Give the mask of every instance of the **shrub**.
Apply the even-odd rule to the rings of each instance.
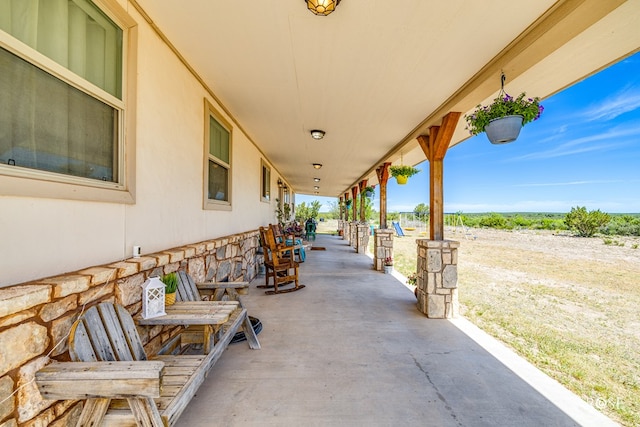
[[[565,217],[565,223],[570,229],[574,230],[582,237],[592,237],[598,230],[600,228],[605,225],[611,220],[609,215],[598,210],[592,211],[587,211],[585,207],[574,207]]]
[[[507,228],[507,222],[505,218],[501,215],[496,213],[492,213],[487,217],[482,217],[479,223],[480,226],[485,227],[501,229]]]

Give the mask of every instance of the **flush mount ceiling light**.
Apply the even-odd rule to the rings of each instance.
[[[305,0],[305,4],[306,3],[309,10],[316,15],[320,16],[324,16],[328,15],[333,12],[341,0]]]
[[[319,186],[314,186],[314,190],[319,190]]]
[[[313,167],[316,169],[320,169],[322,166],[322,164],[318,163],[313,163]]]
[[[314,177],[314,181],[316,182],[320,182],[321,179],[316,177],[315,179]]]
[[[311,130],[310,133],[313,139],[318,140],[322,139],[324,137],[325,133],[323,130]]]

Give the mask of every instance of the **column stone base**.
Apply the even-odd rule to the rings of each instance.
[[[394,232],[390,229],[374,229],[374,269],[378,271],[384,271],[384,260],[388,257],[393,257],[393,236]]]
[[[429,318],[453,318],[458,316],[459,308],[457,283],[458,277],[457,267],[459,242],[455,241],[437,241],[426,239],[417,239],[418,249],[417,272],[418,273],[416,294],[417,298],[417,308]]]

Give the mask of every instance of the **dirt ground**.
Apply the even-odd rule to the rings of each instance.
[[[624,425],[640,426],[640,319],[638,315],[640,304],[640,237],[603,237],[583,238],[543,231],[504,231],[488,229],[451,230],[444,237],[460,242],[459,257],[459,292],[462,315],[504,342],[587,401]],[[398,246],[398,250],[407,244],[404,240]]]

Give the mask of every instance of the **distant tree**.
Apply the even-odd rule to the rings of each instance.
[[[611,219],[609,215],[598,210],[592,211],[587,211],[585,207],[574,207],[565,217],[565,224],[571,229],[577,231],[578,235],[584,237],[592,237],[600,227],[606,225]]]
[[[321,202],[315,200],[310,203],[309,207],[304,202],[300,203],[296,208],[295,217],[298,222],[303,222],[310,218],[318,218],[319,211],[322,206]]]
[[[310,213],[310,208],[305,204],[307,203],[303,202],[296,206],[295,213],[295,217],[296,221],[300,222],[304,222],[308,218]]]
[[[309,217],[313,218],[317,218],[322,205],[321,201],[315,200],[311,202],[309,213]]]
[[[327,218],[332,219],[338,219],[340,214],[340,211],[338,202],[328,202],[330,208],[328,213]]]
[[[428,205],[424,203],[421,203],[414,208],[414,213],[419,220],[423,222],[427,222],[429,218],[430,210]]]

